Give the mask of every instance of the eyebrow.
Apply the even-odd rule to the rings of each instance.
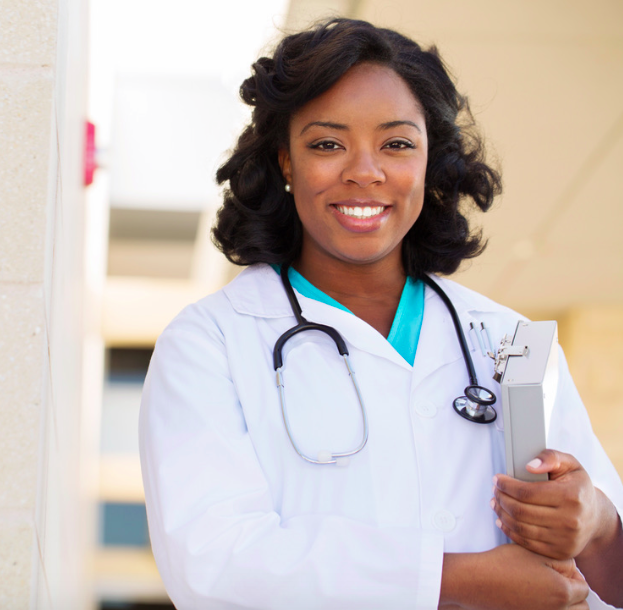
[[[302,135],[310,128],[314,126],[325,127],[332,129],[345,131],[349,129],[347,125],[331,122],[319,121],[315,121],[307,124],[301,131],[300,135]]]
[[[302,135],[313,126],[324,127],[341,131],[346,131],[350,129],[347,125],[338,123],[323,121],[315,121],[307,124],[299,134]],[[377,128],[379,130],[388,130],[399,126],[406,125],[414,127],[420,133],[422,133],[421,128],[414,122],[407,120],[396,120],[380,124]]]
[[[421,128],[415,123],[411,121],[407,120],[396,120],[379,125],[377,129],[381,130],[385,130],[404,125],[413,126],[418,132],[422,133]]]

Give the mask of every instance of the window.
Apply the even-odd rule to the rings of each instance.
[[[137,503],[121,503],[105,502],[100,504],[101,515],[100,544],[104,546],[117,546],[148,547],[150,546],[145,505]]]

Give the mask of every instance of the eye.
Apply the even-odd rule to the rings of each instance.
[[[393,140],[385,144],[383,148],[394,150],[415,149],[416,147],[411,141],[407,140],[400,139],[398,140]]]
[[[336,142],[331,140],[320,140],[322,141],[315,142],[309,145],[309,148],[316,150],[325,151],[335,151],[343,147]]]

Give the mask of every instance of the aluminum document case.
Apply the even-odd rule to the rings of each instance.
[[[496,376],[501,379],[502,403],[504,422],[507,474],[523,481],[547,480],[548,474],[533,474],[527,471],[525,465],[547,447],[549,426],[557,389],[558,375],[557,323],[553,321],[544,321],[532,322],[519,321],[512,341],[508,335],[502,342],[496,361]]]

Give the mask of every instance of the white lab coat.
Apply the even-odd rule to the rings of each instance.
[[[284,428],[272,360],[273,343],[296,322],[277,273],[264,264],[248,268],[224,289],[186,308],[159,337],[145,385],[140,422],[141,456],[152,548],[167,590],[178,610],[232,609],[327,610],[434,609],[438,606],[443,552],[481,552],[506,542],[490,507],[493,474],[505,471],[502,412],[493,425],[477,425],[456,415],[451,404],[467,384],[467,373],[450,315],[438,297],[427,288],[423,324],[414,367],[410,366],[375,329],[353,315],[298,294],[304,315],[311,321],[334,326],[345,338],[367,408],[370,429],[368,445],[344,467],[311,465],[296,455]],[[321,333],[307,332],[290,339],[285,350],[285,390],[292,430],[302,450],[313,456],[321,450],[340,451],[357,445],[363,432],[359,408],[346,368],[332,341]],[[588,418],[563,359],[549,446],[574,454],[622,514],[623,490],[619,478],[591,430]],[[519,315],[451,281],[441,279],[442,286],[458,310],[466,333],[471,321],[486,321],[496,346],[503,334],[513,332]],[[498,393],[500,388],[492,379],[492,360],[472,351],[480,383]],[[594,596],[591,608],[608,607]]]

